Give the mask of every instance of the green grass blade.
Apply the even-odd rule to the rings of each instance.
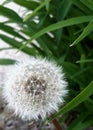
[[[0,58],[0,65],[11,65],[15,63],[16,63],[16,61],[12,59],[8,59]]]
[[[20,16],[14,11],[8,8],[1,5],[0,6],[0,13],[1,15],[13,20],[15,22],[22,23],[23,22]]]
[[[58,117],[59,115],[64,114],[69,111],[73,109],[73,108],[77,106],[84,101],[91,95],[93,94],[93,80],[84,90],[79,93],[81,94],[79,94],[73,99],[68,103],[61,109],[60,108],[59,112],[56,113],[53,117],[53,119]]]
[[[82,4],[80,0],[72,0],[73,4],[78,7],[78,9],[82,10],[84,14],[88,14],[86,15],[92,14],[91,10],[89,10],[83,3]]]
[[[25,16],[23,21],[27,21],[28,20],[32,17],[35,16],[36,13],[48,3],[49,3],[50,0],[47,0],[44,2],[39,6],[31,13],[26,16]]]
[[[40,46],[40,47],[44,52],[46,56],[51,56],[52,54],[51,48],[53,49],[55,46],[54,47],[54,42],[51,40],[50,39],[48,36],[49,35],[43,35],[43,36],[37,39],[37,41]],[[28,34],[27,35],[31,37],[33,35],[34,35],[37,30],[33,28],[33,24],[30,23],[30,25],[28,22]],[[25,29],[24,28],[23,33],[26,34],[27,32],[24,32],[27,30]],[[36,25],[35,24],[35,26],[36,26]],[[46,43],[46,41],[47,41],[47,42]],[[31,44],[32,44],[32,43],[31,42]],[[48,45],[49,45],[49,46],[48,47]],[[52,47],[50,47],[50,46],[51,46]]]
[[[73,46],[77,44],[82,40],[93,31],[93,19],[84,29],[82,33],[81,32],[81,36],[80,34],[79,37],[69,46]]]
[[[62,62],[61,60],[61,64],[59,61],[60,65],[62,65],[62,68],[63,66],[65,73],[66,71],[66,75],[70,78],[69,79],[78,84],[79,84],[80,87],[82,85],[83,86],[84,79],[82,77],[82,73],[87,69],[83,70],[79,70],[81,69],[75,64],[70,62]],[[85,85],[84,84],[84,86],[85,86]]]
[[[57,19],[60,20],[64,19],[66,16],[72,4],[72,2],[68,0],[63,0],[60,4],[60,6],[57,13]],[[63,13],[60,13],[61,12]]]
[[[39,2],[31,0],[32,1],[22,0],[14,0],[12,1],[19,5],[24,7],[30,10],[33,10],[39,6]]]
[[[93,1],[91,0],[80,0],[81,2],[91,10],[93,11]]]
[[[23,36],[18,33],[20,31],[18,30],[17,30],[10,26],[3,24],[5,23],[0,23],[0,30],[1,30],[14,36],[15,37],[20,38],[24,40],[26,40]]]
[[[86,59],[84,60],[79,60],[75,62],[77,63],[84,63],[93,62],[93,59]]]
[[[83,124],[82,125],[83,120],[87,117],[89,113],[88,112],[86,113],[84,112],[82,113],[72,122],[67,130],[77,130],[78,127],[78,130],[83,130],[81,129]]]
[[[0,34],[0,39],[1,39],[7,43],[8,44],[15,48],[19,49],[20,48],[22,44],[14,39],[9,37],[2,34]],[[27,47],[25,47],[22,51],[30,55],[36,55],[37,53],[35,50],[35,49]]]
[[[26,42],[20,49],[21,50],[22,49],[28,44],[32,42],[32,40],[36,39],[43,35],[47,32],[53,31],[58,29],[61,28],[65,27],[79,24],[91,21],[93,18],[93,16],[80,16],[82,17],[71,18],[66,20],[62,20],[62,21],[51,25],[43,29],[32,36],[31,39]]]
[[[58,7],[57,17],[57,21],[62,21],[67,15],[71,7],[72,3],[71,1],[67,0],[63,0],[60,4],[59,9]],[[62,36],[62,29],[59,29],[56,34],[56,38],[58,43],[60,43]],[[61,12],[63,13],[60,13]]]
[[[19,5],[20,6],[22,6],[30,10],[35,10],[33,9],[37,8],[37,5],[38,7],[40,3],[38,1],[30,0],[32,1],[23,0],[25,1],[21,0],[7,0],[9,1],[5,1],[1,4],[4,5],[5,5],[11,2],[13,2]]]

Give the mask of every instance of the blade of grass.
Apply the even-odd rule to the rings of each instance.
[[[91,14],[92,16],[93,12],[92,14],[91,10],[89,10],[83,3],[82,4],[80,0],[72,0],[73,4],[77,7],[79,8],[77,9],[81,9],[79,10],[83,11],[83,13],[88,15]]]
[[[47,0],[44,2],[39,6],[31,13],[25,16],[23,20],[24,22],[28,20],[32,17],[35,16],[36,13],[48,3],[52,0]]]
[[[85,83],[84,79],[82,77],[82,72],[78,66],[73,63],[67,62],[61,62],[63,61],[59,62],[60,66],[61,64],[62,66],[64,69],[64,70],[69,78],[71,80],[78,84],[79,84],[80,87],[82,85],[83,87],[83,81]],[[76,76],[75,78],[75,73],[77,75],[77,73],[80,75]]]
[[[48,37],[44,35],[44,36],[41,37],[37,39],[38,44],[39,44],[41,49],[43,50],[46,55],[47,56],[51,55],[50,56],[52,55],[52,51],[51,51],[50,47],[51,45],[53,50],[54,45],[53,47],[54,43],[53,45],[53,39],[51,42],[49,39],[49,37]],[[30,37],[35,34],[37,30],[33,28],[33,24],[32,24],[28,22],[27,25],[28,23],[28,30],[29,34],[28,34]],[[23,30],[25,31],[26,29]],[[32,44],[31,42],[30,44]],[[50,46],[48,46],[49,44]],[[47,41],[47,42],[46,43],[46,41]],[[24,33],[25,33],[25,32],[24,32]]]
[[[19,30],[15,30],[13,27],[3,24],[5,23],[0,23],[0,30],[4,30],[3,31],[8,33],[14,36],[15,37],[20,38],[24,40],[26,40],[26,38],[25,38],[17,32],[19,32]]]
[[[32,40],[36,39],[43,35],[47,32],[57,30],[57,29],[65,27],[74,25],[83,23],[91,21],[93,18],[93,16],[80,16],[82,17],[71,18],[66,20],[62,20],[62,21],[51,25],[43,29],[32,36],[30,40],[29,40],[22,46],[21,46],[20,50],[21,50],[28,44],[32,42]]]
[[[85,27],[83,31],[79,36],[70,46],[73,46],[77,44],[82,40],[93,31],[93,18],[92,21]]]
[[[81,125],[82,127],[82,121],[87,117],[89,113],[86,113],[84,112],[80,114],[70,125],[68,129],[68,130],[76,130],[77,129],[78,126],[79,128],[79,130],[81,130],[80,127]],[[75,129],[75,128],[76,128],[76,129]]]
[[[37,8],[38,5],[39,7],[39,2],[31,0],[32,1],[23,0],[25,1],[21,0],[10,0],[9,3],[11,1],[15,3],[28,9],[33,10],[36,8]],[[7,1],[8,2],[4,1],[6,2],[2,4],[7,4],[9,2]]]
[[[75,62],[77,63],[84,63],[93,62],[93,59],[86,59],[84,60],[79,60]]]
[[[48,121],[50,121],[58,117],[59,115],[64,114],[69,111],[73,109],[73,108],[77,106],[84,101],[91,95],[93,94],[93,81],[82,91],[73,99],[62,108],[59,110],[60,111],[56,113],[51,120]]]
[[[9,59],[5,58],[7,59],[1,58],[0,59],[0,65],[11,65],[15,63],[16,63],[16,61],[12,59]]]
[[[14,39],[9,37],[2,34],[0,34],[0,39],[2,39],[4,41],[8,44],[14,47],[15,48],[19,49],[20,48],[22,44]],[[35,49],[27,47],[25,47],[22,51],[30,55],[35,55],[39,53],[35,51]]]
[[[1,5],[0,6],[0,14],[8,18],[13,20],[15,22],[22,23],[23,22],[20,16],[14,11],[8,8]]]
[[[58,21],[62,21],[67,15],[72,4],[72,2],[68,0],[63,0],[60,4],[59,9],[58,7],[57,18]],[[56,34],[56,38],[58,43],[60,43],[62,37],[62,33],[63,29],[59,29]],[[61,12],[63,13],[60,13]]]
[[[80,0],[81,2],[91,10],[93,11],[93,1],[89,0]]]

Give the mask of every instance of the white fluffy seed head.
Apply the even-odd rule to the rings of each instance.
[[[29,120],[34,119],[38,119],[39,115],[43,120],[45,118],[46,114],[51,114],[58,110],[59,105],[63,105],[62,104],[64,101],[63,97],[67,94],[66,85],[67,87],[67,83],[64,78],[64,73],[63,73],[61,68],[57,66],[54,62],[51,62],[45,59],[37,58],[32,58],[24,62],[20,62],[16,65],[14,67],[12,71],[8,74],[8,78],[6,82],[5,83],[4,92],[4,96],[8,103],[8,106],[15,111],[15,114],[20,116],[21,118]]]

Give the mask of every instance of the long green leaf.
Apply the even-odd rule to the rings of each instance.
[[[88,112],[86,113],[84,112],[82,113],[72,122],[67,130],[77,130],[78,127],[78,130],[82,130],[81,127],[82,129],[82,124],[83,120],[87,117],[89,113]]]
[[[70,78],[70,80],[74,81],[74,82],[79,84],[80,87],[81,85],[84,86],[83,84],[85,83],[84,79],[82,77],[82,73],[87,69],[85,68],[86,69],[81,71],[79,67],[73,63],[67,62],[62,62],[61,60],[61,64],[59,61],[60,65],[63,65],[61,66],[65,69],[64,70],[69,78]]]
[[[93,59],[86,59],[84,60],[79,60],[75,62],[77,63],[84,63],[93,62]]]
[[[67,0],[63,0],[60,4],[59,9],[58,7],[57,18],[59,20],[61,20],[65,18],[72,4],[72,1]],[[60,12],[61,12],[61,13],[60,14]]]
[[[52,45],[52,50],[53,48],[54,47],[53,40],[51,42],[49,39],[49,37],[48,37],[44,35],[44,36],[41,37],[37,39],[38,44],[39,44],[41,49],[45,52],[45,54],[49,56],[50,54],[51,56],[52,52],[50,49],[51,48],[47,46],[48,43],[51,47]],[[36,31],[37,30],[33,28],[33,24],[29,23],[27,23],[28,25],[28,32],[31,32],[28,34],[31,38],[31,35],[34,35]],[[23,32],[26,33],[24,31],[26,31],[26,29],[25,28]],[[36,24],[35,23],[35,25],[36,25]],[[46,43],[46,41],[47,41],[47,42]]]
[[[91,95],[93,94],[93,80],[84,90],[79,93],[81,94],[79,94],[73,99],[62,108],[59,110],[60,111],[56,113],[53,117],[53,119],[58,117],[59,115],[64,114],[69,111],[73,109],[73,108],[77,106],[84,101]]]
[[[89,10],[83,3],[82,4],[80,0],[72,0],[73,4],[79,8],[77,9],[79,9],[83,11],[83,13],[89,15],[89,14],[93,14],[91,11],[92,10]],[[86,1],[87,1],[88,0],[86,0]],[[80,10],[78,10],[78,11],[79,11]]]
[[[15,63],[16,63],[16,61],[12,59],[8,59],[0,58],[0,65],[11,65]]]
[[[50,0],[47,0],[44,2],[39,6],[31,13],[25,16],[23,21],[27,21],[28,20],[32,17],[42,8],[48,3],[49,3]]]
[[[14,2],[19,5],[24,7],[30,10],[33,10],[39,6],[41,4],[37,1],[31,0],[32,1],[22,0],[11,0]]]
[[[14,36],[15,37],[20,38],[24,40],[26,40],[23,36],[18,33],[19,31],[20,30],[15,30],[13,27],[6,25],[2,23],[0,23],[0,30],[4,30],[3,31],[8,33]]]
[[[60,4],[59,9],[58,7],[57,18],[58,21],[62,21],[67,15],[69,11],[72,4],[72,2],[68,0],[63,0]],[[59,29],[56,34],[56,38],[58,43],[60,43],[62,36],[62,29]],[[61,12],[63,13],[60,13]]]
[[[9,37],[2,34],[0,34],[0,38],[8,44],[18,49],[20,48],[22,44],[14,39]],[[34,55],[38,54],[35,50],[35,49],[27,47],[25,47],[22,51],[30,55]]]
[[[22,23],[23,22],[20,16],[14,11],[8,8],[1,5],[0,6],[0,14],[8,18],[13,20],[15,22]]]
[[[83,4],[87,6],[89,9],[93,11],[93,1],[91,0],[80,0]]]
[[[31,43],[33,39],[36,39],[43,35],[47,32],[53,31],[58,29],[61,28],[65,27],[79,24],[91,21],[93,18],[93,16],[80,16],[82,17],[71,18],[66,20],[62,20],[62,21],[51,25],[45,28],[38,32],[34,35],[31,37],[31,39],[26,42],[20,49],[23,49],[27,44]]]
[[[89,34],[93,31],[93,19],[84,29],[82,33],[81,32],[81,36],[80,34],[79,37],[69,46],[73,46],[77,44],[82,40]]]

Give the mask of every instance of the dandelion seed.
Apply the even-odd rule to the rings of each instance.
[[[21,117],[23,119],[31,120],[32,119],[38,119],[39,115],[43,120],[45,118],[46,114],[50,114],[53,113],[58,110],[59,105],[62,105],[64,101],[64,97],[67,93],[66,87],[67,85],[67,83],[64,78],[64,74],[61,68],[58,66],[53,62],[51,62],[45,59],[37,58],[31,58],[31,59],[24,62],[20,62],[14,66],[13,70],[10,72],[9,73],[8,79],[5,84],[4,91],[4,96],[8,103],[8,106],[15,111],[15,113]]]

